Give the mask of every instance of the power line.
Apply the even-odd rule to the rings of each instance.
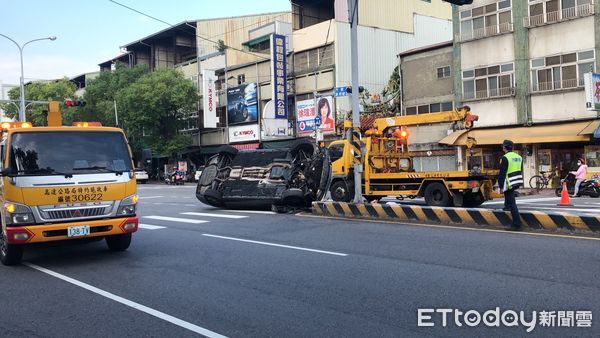
[[[144,16],[167,25],[172,28],[179,30],[187,34],[195,35],[196,37],[214,44],[218,46],[219,42],[204,37],[197,34],[191,33],[188,31],[178,27],[163,20],[153,16],[131,7],[118,2],[114,0],[108,0],[115,4],[130,10]],[[250,55],[266,60],[270,60],[270,58],[267,58],[248,51],[243,50],[235,47],[225,45],[226,48],[230,49]]]

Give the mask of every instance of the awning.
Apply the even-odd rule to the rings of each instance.
[[[251,150],[258,149],[259,145],[259,143],[248,143],[244,144],[231,144],[231,146],[239,150]]]
[[[298,141],[303,140],[314,141],[310,138],[306,137],[301,137],[303,138],[295,138],[279,140],[269,141],[263,141],[262,144],[262,148],[265,149],[283,149],[290,148],[298,142]]]
[[[594,133],[600,126],[600,120],[596,120],[589,122],[589,125],[584,128],[579,134],[580,135],[589,135]]]
[[[456,131],[439,141],[440,144],[451,145],[465,145],[468,137],[475,138],[478,145],[498,145],[502,144],[503,140],[508,139],[517,144],[551,143],[558,142],[586,142],[590,141],[590,136],[581,134],[588,126],[591,121],[581,121],[548,125],[537,125],[530,127],[511,127],[483,129],[462,130]]]

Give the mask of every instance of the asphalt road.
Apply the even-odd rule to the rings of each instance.
[[[447,327],[443,327],[441,313],[433,318],[434,327],[418,327],[418,308],[472,310],[524,311],[528,321],[534,311],[592,311],[591,328],[545,328],[538,325],[533,331],[534,336],[599,336],[600,329],[600,240],[440,227],[340,220],[301,216],[219,210],[203,205],[196,200],[193,186],[141,185],[139,214],[142,225],[127,253],[110,253],[103,242],[86,244],[32,247],[26,251],[23,266],[0,268],[0,335],[15,337],[182,337],[197,335],[243,337],[287,336],[386,337],[423,336],[520,336],[526,334],[526,326],[488,328],[482,324],[476,327],[456,326],[453,314],[448,317]],[[573,325],[587,323],[573,320]]]

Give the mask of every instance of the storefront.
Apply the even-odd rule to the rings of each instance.
[[[543,172],[547,175],[554,171],[553,178],[550,182],[550,187],[557,187],[560,183],[560,178],[565,176],[570,171],[576,169],[577,158],[587,158],[590,176],[600,177],[600,146],[591,144],[591,137],[600,122],[587,120],[574,122],[535,125],[530,127],[524,127],[516,126],[512,127],[476,129],[456,131],[440,141],[441,144],[457,146],[462,156],[460,169],[497,169],[503,155],[501,145],[504,139],[512,140],[515,144],[515,151],[523,156],[526,187],[530,178]],[[475,145],[470,149],[466,149],[467,142],[471,142]]]

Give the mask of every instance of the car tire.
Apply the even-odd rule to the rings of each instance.
[[[130,245],[132,236],[130,232],[126,234],[114,235],[105,237],[106,241],[106,242],[109,249],[114,252],[119,252],[124,251],[128,249]]]
[[[427,205],[432,206],[444,207],[451,206],[452,202],[452,199],[448,190],[444,184],[437,182],[435,182],[428,185],[425,190],[424,195]]]
[[[0,232],[0,260],[3,265],[10,266],[14,265],[19,264],[22,258],[23,254],[23,245],[11,245],[6,242],[4,234]]]

